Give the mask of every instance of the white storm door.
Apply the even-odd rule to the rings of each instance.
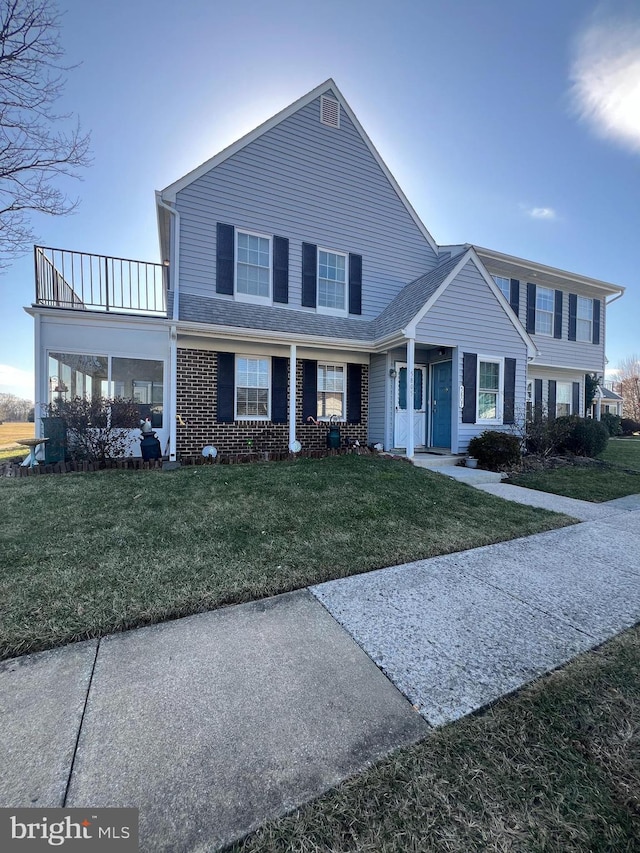
[[[407,448],[408,416],[407,363],[396,364],[397,373],[394,385],[394,447],[399,448]],[[426,391],[427,369],[425,365],[416,365],[414,369],[414,385],[413,392],[414,414],[414,445],[419,448],[426,444]]]

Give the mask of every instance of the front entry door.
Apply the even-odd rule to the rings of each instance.
[[[434,363],[432,367],[432,391],[431,410],[432,414],[431,423],[431,447],[451,448],[452,386],[452,361]]]
[[[406,448],[408,427],[407,390],[407,368],[406,364],[396,364],[395,398],[394,446],[398,448]],[[414,387],[413,392],[414,414],[414,447],[424,446],[426,442],[426,386],[427,368],[423,365],[416,365],[414,369]]]

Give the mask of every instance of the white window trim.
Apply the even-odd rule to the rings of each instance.
[[[234,421],[244,422],[251,421],[257,421],[266,422],[271,420],[272,377],[272,364],[271,357],[261,354],[240,352],[235,354],[234,363]],[[268,363],[268,369],[267,374],[268,378],[267,395],[267,415],[238,415],[237,398],[238,387],[247,387],[238,385],[238,363],[240,358],[263,360]]]
[[[335,316],[348,317],[349,313],[348,309],[349,305],[349,256],[346,252],[317,245],[316,256],[316,309],[317,313]],[[345,259],[345,309],[332,308],[319,305],[319,285],[320,277],[319,273],[320,259],[320,252],[324,252],[344,257]]]
[[[582,342],[591,343],[593,339],[593,320],[594,310],[593,306],[594,300],[591,298],[577,295],[576,304],[576,341]],[[584,318],[579,316],[579,307],[581,299],[591,303],[591,319]],[[579,337],[580,322],[589,322],[589,333],[588,337]]]
[[[317,365],[317,372],[321,366],[343,367],[344,385],[344,389],[342,393],[343,399],[343,416],[335,421],[338,423],[346,423],[347,419],[347,364],[342,362],[335,362],[324,360],[322,361],[318,360]],[[315,418],[321,422],[329,422],[332,416],[322,416]],[[316,394],[316,412],[317,410],[317,395],[322,392],[317,387]]]
[[[234,228],[234,298],[238,301],[246,302],[256,304],[269,305],[273,305],[273,239],[271,235],[256,232],[243,228]],[[238,238],[239,234],[261,238],[269,241],[269,296],[266,297],[238,292],[237,283],[238,253]]]
[[[508,303],[510,303],[511,295],[511,278],[496,274],[491,277],[493,277],[494,282]],[[507,283],[507,288],[508,292],[506,295],[498,281],[499,278]]]
[[[544,337],[554,337],[555,307],[555,296],[554,289],[539,284],[536,289],[535,323],[535,334]],[[552,295],[552,301],[553,307],[551,311],[543,311],[542,309],[538,309],[537,304],[538,294],[540,290],[549,291]],[[538,331],[538,313],[551,314],[551,331],[549,332]]]
[[[477,354],[476,384],[476,414],[475,418],[476,424],[485,425],[503,425],[504,403],[504,358],[500,357]],[[499,365],[499,387],[497,395],[497,417],[493,419],[479,418],[479,396],[481,392],[480,383],[480,366],[481,362],[490,363],[495,363]]]
[[[558,405],[561,403],[558,399],[558,389],[560,385],[568,386],[569,390],[568,398],[569,397],[568,403],[569,407],[569,415],[573,415],[573,386],[572,381],[560,380],[556,380],[556,400],[554,417],[561,417],[558,413]]]

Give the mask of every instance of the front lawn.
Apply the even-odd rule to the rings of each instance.
[[[602,502],[629,495],[640,493],[640,439],[610,439],[607,448],[598,460],[577,460],[575,465],[567,464],[554,468],[511,474],[507,482],[515,485],[594,502]]]
[[[72,641],[275,594],[364,571],[531,534],[571,523],[567,517],[501,500],[440,475],[400,462],[366,456],[346,456],[291,462],[185,468],[173,472],[112,470],[95,473],[0,480],[0,573],[4,614],[0,624],[0,657],[7,657]]]
[[[236,853],[318,853],[360,851],[470,853],[474,851],[544,851],[548,853],[626,853],[640,849],[639,799],[640,795],[640,628],[633,629],[481,713],[439,729],[420,743],[392,754],[369,770],[292,813],[265,826],[231,849]]]

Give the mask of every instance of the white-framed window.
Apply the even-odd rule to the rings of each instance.
[[[317,286],[317,303],[318,309],[331,313],[341,313],[346,314],[347,308],[347,254],[330,251],[319,248],[318,253]]]
[[[554,311],[554,293],[553,289],[537,286],[536,291],[535,333],[537,334],[553,336]]]
[[[577,298],[576,327],[576,339],[579,341],[592,342],[593,313],[593,299],[579,296]]]
[[[271,374],[269,358],[239,355],[235,360],[235,420],[268,420],[270,416],[270,380]]]
[[[572,384],[568,382],[556,382],[556,417],[566,416],[571,415],[572,401]]]
[[[249,301],[271,303],[272,276],[271,259],[271,237],[236,229],[235,236],[236,241],[235,288],[236,296]]]
[[[527,380],[526,387],[526,420],[530,423],[533,419],[533,380]]]
[[[499,288],[505,297],[508,302],[510,301],[511,290],[510,279],[506,277],[494,275],[493,278],[496,284]]]
[[[503,389],[504,375],[502,359],[478,356],[477,379],[477,423],[502,423],[503,399]]]
[[[345,420],[346,374],[346,364],[340,364],[319,362],[317,370],[317,420],[326,420],[333,416],[341,420]]]

